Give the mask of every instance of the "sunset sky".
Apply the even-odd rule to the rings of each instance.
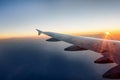
[[[120,0],[10,0],[1,0],[0,3],[0,38],[12,37],[27,36],[35,36],[36,34],[35,28],[36,30],[36,28],[40,29],[44,31],[51,31],[61,33],[76,33],[99,32],[104,32],[109,31],[111,32],[120,31]]]

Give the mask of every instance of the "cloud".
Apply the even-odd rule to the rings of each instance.
[[[0,80],[89,80],[93,78],[99,80],[101,80],[101,78],[98,78],[94,75],[96,74],[94,70],[87,61],[83,58],[79,59],[79,60],[74,57],[75,56],[70,57],[69,53],[68,55],[63,51],[60,50],[62,49],[55,47],[58,46],[62,47],[66,47],[66,44],[64,44],[61,42],[63,44],[59,45],[58,44],[60,43],[52,43],[57,45],[56,46],[53,46],[51,43],[46,42],[42,40],[36,39],[8,39],[10,40],[6,40],[0,41],[0,54],[0,76],[1,74]],[[62,46],[60,45],[64,45]],[[89,77],[86,77],[87,76]]]

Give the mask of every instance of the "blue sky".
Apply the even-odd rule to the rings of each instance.
[[[118,0],[2,0],[0,2],[0,33],[2,36],[6,36],[11,35],[9,36],[27,35],[31,35],[35,34],[34,29],[38,28],[42,30],[49,31],[60,32],[82,32],[103,31],[116,30],[120,30],[120,1]]]

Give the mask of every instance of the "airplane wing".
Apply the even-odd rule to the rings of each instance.
[[[52,38],[47,39],[46,41],[52,42],[63,41],[71,44],[73,45],[64,49],[66,51],[78,51],[87,50],[91,50],[102,54],[104,56],[100,58],[95,61],[95,63],[103,64],[108,63],[114,63],[112,62],[119,64],[120,64],[120,57],[117,55],[119,55],[117,51],[118,43],[120,44],[120,42],[119,41],[109,40],[105,39],[95,38],[80,36],[75,36],[64,34],[56,33],[52,32],[48,32],[42,31],[38,29],[35,29],[38,31],[38,35],[40,35],[42,33],[47,35],[51,37]],[[108,78],[120,78],[120,67],[119,65],[116,67],[111,69],[103,75],[103,77]],[[119,72],[118,70],[119,68]]]

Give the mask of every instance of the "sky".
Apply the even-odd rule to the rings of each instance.
[[[0,0],[0,38],[10,37],[29,36],[34,36],[37,34],[36,33],[35,29],[37,28],[44,31],[51,31],[61,33],[73,33],[92,32],[99,32],[104,31],[102,32],[111,31],[119,31],[120,29],[120,9],[120,1],[118,0]]]

